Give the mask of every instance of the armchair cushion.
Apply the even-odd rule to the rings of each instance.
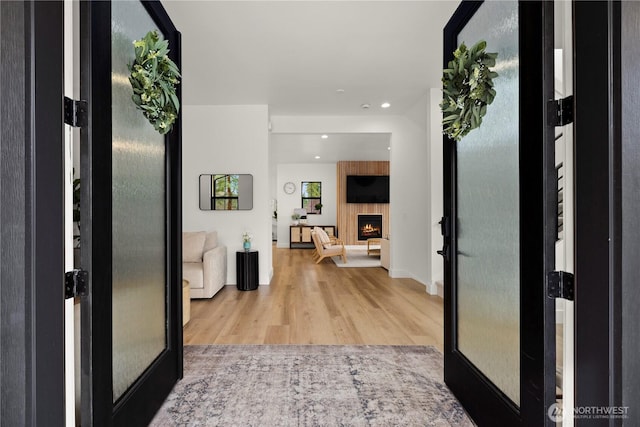
[[[190,298],[210,298],[225,285],[227,273],[227,247],[218,244],[217,232],[213,231],[208,232],[201,231],[197,232],[183,232],[183,279],[188,281],[191,289]]]
[[[322,245],[322,246],[326,247],[331,246],[331,240],[325,230],[319,227],[314,227],[314,231],[318,236]]]
[[[344,263],[348,262],[347,261],[346,254],[346,250],[343,243],[339,242],[333,244],[323,245],[320,238],[320,233],[316,233],[315,230],[312,233],[312,238],[314,242],[316,249],[315,254],[313,255],[316,259],[316,263],[318,263],[327,257],[336,256],[341,256]]]
[[[206,252],[214,248],[218,247],[218,240],[217,231],[211,231],[206,233],[204,243],[203,252]]]
[[[201,232],[183,232],[183,262],[187,263],[196,262],[201,263],[203,258],[203,250],[205,242],[205,232],[199,231]]]
[[[203,271],[204,283],[220,284],[218,289],[216,291],[225,284],[227,276],[227,248],[224,246],[218,246],[204,253],[203,264]]]
[[[187,280],[191,289],[203,289],[204,285],[203,266],[203,262],[184,262],[183,265],[183,278]]]

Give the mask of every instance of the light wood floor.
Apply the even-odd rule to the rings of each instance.
[[[184,329],[184,344],[344,344],[395,345],[434,345],[442,351],[443,341],[443,299],[427,294],[423,285],[411,279],[391,279],[383,268],[338,268],[329,258],[317,265],[312,262],[310,249],[278,249],[274,247],[274,276],[270,286],[261,286],[255,291],[238,291],[235,286],[226,286],[210,300],[191,300],[191,319]]]

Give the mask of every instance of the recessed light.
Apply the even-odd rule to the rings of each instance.
[[[324,134],[320,136],[322,137],[320,138],[324,139],[328,139],[328,135],[326,134]]]
[[[391,149],[390,145],[387,149],[390,151]]]
[[[320,156],[317,156],[316,154],[315,159],[320,159]]]
[[[342,94],[346,91],[343,89],[338,89],[335,91],[339,94]]]
[[[381,104],[381,108],[385,108],[385,109],[390,107],[392,105],[388,102],[385,102]]]
[[[361,108],[365,109],[369,109],[370,108],[370,104],[366,103],[362,103],[364,104],[361,104]]]

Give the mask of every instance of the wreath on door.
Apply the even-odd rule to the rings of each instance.
[[[159,134],[165,134],[169,132],[177,118],[180,107],[179,99],[176,94],[176,87],[180,82],[180,72],[177,66],[168,56],[169,51],[168,41],[161,39],[156,30],[148,32],[141,40],[134,40],[135,60],[128,66],[130,73],[129,80],[133,89],[132,99],[137,109],[141,110],[143,114]]]
[[[486,41],[479,41],[470,50],[463,42],[453,53],[454,59],[448,63],[448,68],[443,70],[443,99],[440,105],[443,116],[443,133],[457,142],[474,129],[479,127],[487,111],[487,105],[492,103],[496,95],[493,82],[494,78],[498,77],[498,73],[491,70],[495,65],[498,53],[486,53]]]

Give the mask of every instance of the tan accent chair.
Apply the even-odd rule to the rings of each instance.
[[[227,271],[227,246],[219,245],[216,231],[204,232],[206,231],[199,231],[197,232],[183,232],[183,279],[188,281],[190,286],[190,296],[192,299],[197,298],[210,298],[221,289],[225,286]]]
[[[311,231],[311,233],[315,232],[319,234],[321,243],[325,246],[327,242],[334,245],[342,242],[333,235],[329,236],[327,232],[323,229],[319,227],[315,226]],[[314,260],[318,253],[316,248],[314,247],[312,254],[312,257]]]
[[[317,264],[327,257],[337,256],[341,256],[344,263],[347,264],[346,250],[342,241],[338,239],[331,241],[328,236],[324,239],[322,233],[327,234],[321,229],[315,227],[311,234],[314,242],[315,250],[313,257]]]

